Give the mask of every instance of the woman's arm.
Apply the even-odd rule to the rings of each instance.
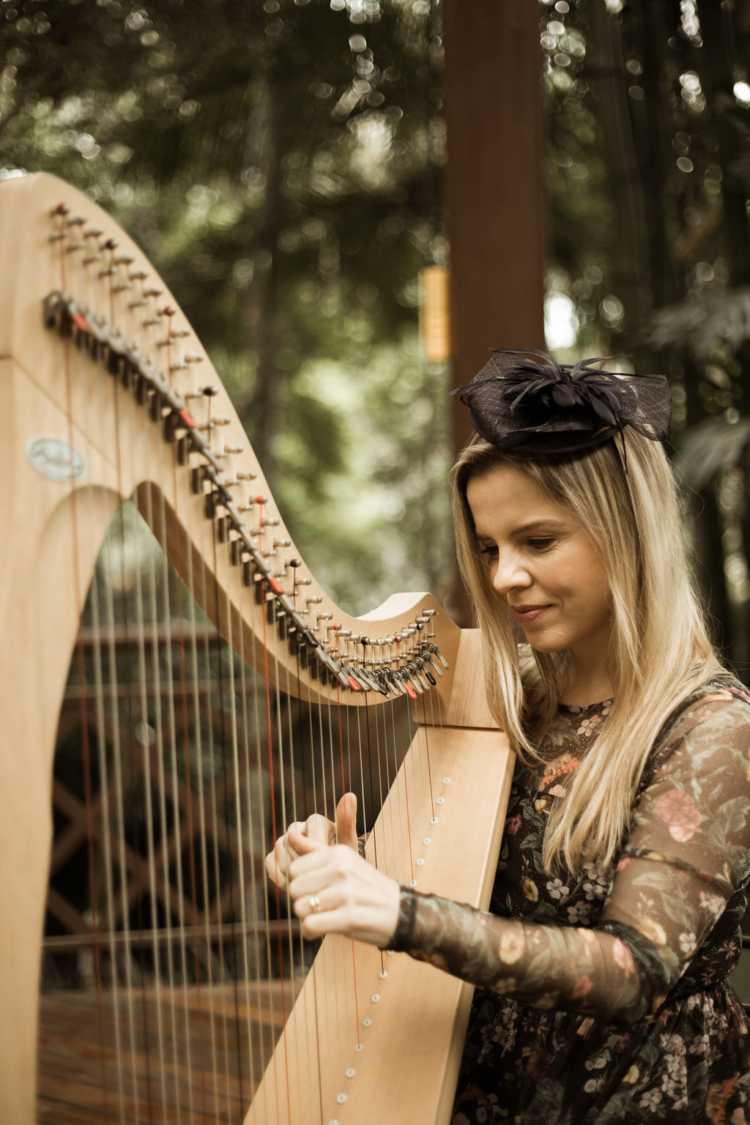
[[[631,837],[624,850],[599,926],[595,929],[545,925],[500,919],[465,906],[402,888],[398,927],[393,945],[469,981],[537,1006],[568,1009],[610,1018],[636,1020],[653,1012],[682,975],[696,950],[750,871],[750,782],[748,775],[750,740],[750,707],[725,692],[702,698],[679,722],[658,770],[638,800]]]
[[[292,863],[291,893],[308,936],[334,931],[403,950],[463,979],[536,1006],[574,1010],[611,1019],[637,1020],[653,1012],[683,973],[696,949],[750,871],[750,781],[748,777],[748,751],[750,747],[750,707],[724,691],[705,697],[681,717],[657,772],[639,798],[630,839],[624,851],[598,928],[547,925],[503,919],[451,901],[402,888],[396,900],[390,880],[378,873],[368,890],[360,880],[359,858],[334,847]],[[337,903],[316,914],[309,910],[310,893]],[[338,863],[346,869],[328,878]],[[336,892],[339,885],[348,887],[344,896]],[[392,931],[396,903],[399,921]]]

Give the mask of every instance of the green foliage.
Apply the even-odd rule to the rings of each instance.
[[[108,208],[144,247],[191,319],[234,398],[301,550],[342,604],[359,610],[400,586],[442,588],[448,577],[446,371],[428,368],[416,343],[417,274],[424,264],[447,262],[439,172],[445,157],[438,0],[155,0],[140,5],[122,0],[10,0],[1,7],[0,42],[6,62],[0,77],[0,175],[43,169],[61,174]],[[612,351],[639,370],[665,370],[673,380],[675,441],[709,417],[736,426],[745,400],[750,249],[745,183],[750,154],[750,65],[743,4],[728,15],[707,0],[651,4],[630,0],[543,0],[541,26],[547,122],[546,159],[550,238],[548,290],[570,300],[577,337],[562,359]],[[706,453],[707,429],[685,442],[684,464],[695,454],[704,515],[693,525],[725,636],[742,635],[747,582],[737,580],[749,539],[744,488],[735,487],[745,453],[732,462]]]
[[[367,608],[396,587],[436,588],[447,577],[446,482],[449,445],[441,398],[448,388],[420,358],[415,336],[418,269],[445,256],[436,176],[444,156],[436,72],[441,50],[428,4],[331,0],[166,0],[138,5],[114,0],[64,0],[44,6],[23,0],[4,10],[0,42],[7,64],[0,79],[0,158],[7,174],[40,169],[61,175],[109,210],[145,250],[181,304],[232,394],[300,549],[346,606]],[[395,473],[395,443],[404,443]]]
[[[747,286],[750,281],[750,232],[745,172],[750,155],[750,41],[747,35],[747,4],[719,5],[706,0],[671,0],[659,4],[628,0],[546,0],[541,43],[547,56],[548,176],[553,250],[549,285],[573,301],[579,336],[568,358],[605,350],[629,356],[635,370],[667,372],[673,388],[673,441],[681,448],[677,466],[687,490],[686,521],[699,557],[698,577],[716,625],[715,637],[742,673],[750,657],[747,639],[750,457],[747,450],[746,363],[750,354]]]

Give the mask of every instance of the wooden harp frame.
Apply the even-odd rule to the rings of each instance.
[[[341,613],[303,565],[306,588],[275,575],[264,550],[265,516],[281,521],[272,534],[289,538],[230,400],[186,319],[131,239],[93,202],[53,176],[39,174],[5,181],[0,187],[0,244],[4,266],[0,304],[0,455],[4,486],[0,498],[0,612],[2,623],[0,705],[4,734],[0,763],[0,898],[4,913],[0,945],[0,1120],[25,1125],[34,1122],[37,1014],[41,946],[51,837],[51,782],[57,718],[87,588],[108,523],[126,498],[160,497],[151,527],[186,584],[200,565],[213,575],[202,605],[228,643],[262,655],[258,671],[307,699],[380,702],[388,693],[416,695],[430,686],[418,666],[436,644],[451,668],[430,692],[430,709],[414,707],[419,730],[367,843],[368,857],[400,881],[408,881],[410,840],[419,888],[488,907],[514,759],[486,707],[477,632],[457,628],[430,594],[398,595],[362,619]],[[401,954],[387,958],[387,980],[376,948],[326,937],[247,1114],[246,1125],[361,1125],[376,1120],[413,1125],[436,1125],[448,1121],[473,989]],[[210,417],[218,425],[206,431],[195,402],[197,359],[202,379],[216,386]],[[432,784],[420,787],[414,747],[430,754]],[[255,497],[247,521],[237,498],[245,486]],[[304,665],[290,654],[290,630],[305,653]],[[140,421],[138,451],[127,445],[136,414]],[[303,1049],[311,1035],[318,1035],[319,1050]]]

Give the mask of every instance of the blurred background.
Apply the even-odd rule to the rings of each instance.
[[[110,211],[144,248],[187,312],[233,397],[303,555],[342,606],[361,614],[398,589],[430,589],[446,597],[453,581],[446,476],[458,440],[447,391],[472,377],[492,346],[542,346],[542,307],[547,347],[565,362],[590,354],[619,356],[613,368],[668,372],[674,395],[673,450],[688,493],[686,512],[720,643],[741,674],[748,668],[749,424],[744,388],[750,321],[750,2],[746,0],[510,0],[504,5],[408,0],[1,0],[0,177],[45,170],[65,177]],[[471,331],[465,301],[486,307],[485,322]],[[527,310],[509,310],[509,286]],[[450,304],[442,280],[451,266]]]
[[[432,590],[467,624],[471,613],[455,582],[446,477],[467,425],[448,392],[473,378],[493,347],[547,347],[562,362],[607,355],[612,370],[668,373],[674,398],[670,453],[683,486],[685,524],[696,548],[697,576],[711,610],[715,639],[741,678],[750,676],[750,408],[746,373],[750,350],[750,0],[134,0],[0,0],[0,180],[42,170],[64,177],[106,209],[140,244],[188,315],[231,394],[301,554],[341,607],[361,615],[398,590]],[[175,890],[190,867],[193,841],[182,839],[180,825],[197,777],[227,804],[214,847],[216,871],[201,880],[192,902],[224,926],[237,918],[231,874],[239,853],[225,728],[233,703],[224,689],[231,655],[205,630],[200,713],[189,733],[192,780],[163,793],[159,819],[162,842],[172,837],[161,898],[143,881],[126,924],[136,931],[168,922]],[[80,759],[82,687],[73,668],[65,693],[55,770],[55,840],[45,942],[44,987],[49,991],[90,981],[89,953],[100,895],[85,889],[87,791]],[[127,507],[112,527],[83,618],[82,645],[97,611],[124,627],[119,675],[126,684],[133,658],[127,633],[136,570],[151,582],[165,622],[175,620],[176,580],[160,563],[145,527]],[[163,772],[158,720],[150,713],[137,722],[124,705],[99,740],[102,773],[117,738],[133,760],[128,845],[135,868],[143,855],[142,758]],[[155,665],[178,666],[173,637],[150,621]],[[201,969],[219,981],[235,979],[231,957],[220,942]],[[271,787],[263,772],[243,814],[262,823]],[[287,802],[307,799],[305,762],[288,779]],[[149,983],[158,962],[136,952],[129,973]],[[750,952],[735,977],[750,1001]],[[252,729],[246,739],[260,763],[266,743]],[[288,726],[308,723],[291,705]]]

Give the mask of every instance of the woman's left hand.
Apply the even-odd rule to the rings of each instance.
[[[302,930],[304,938],[315,939],[329,933],[338,933],[385,948],[394,936],[398,921],[401,888],[395,880],[378,871],[346,845],[329,846],[293,832],[288,835],[292,846],[299,856],[289,867],[289,890],[297,916],[302,920]]]

